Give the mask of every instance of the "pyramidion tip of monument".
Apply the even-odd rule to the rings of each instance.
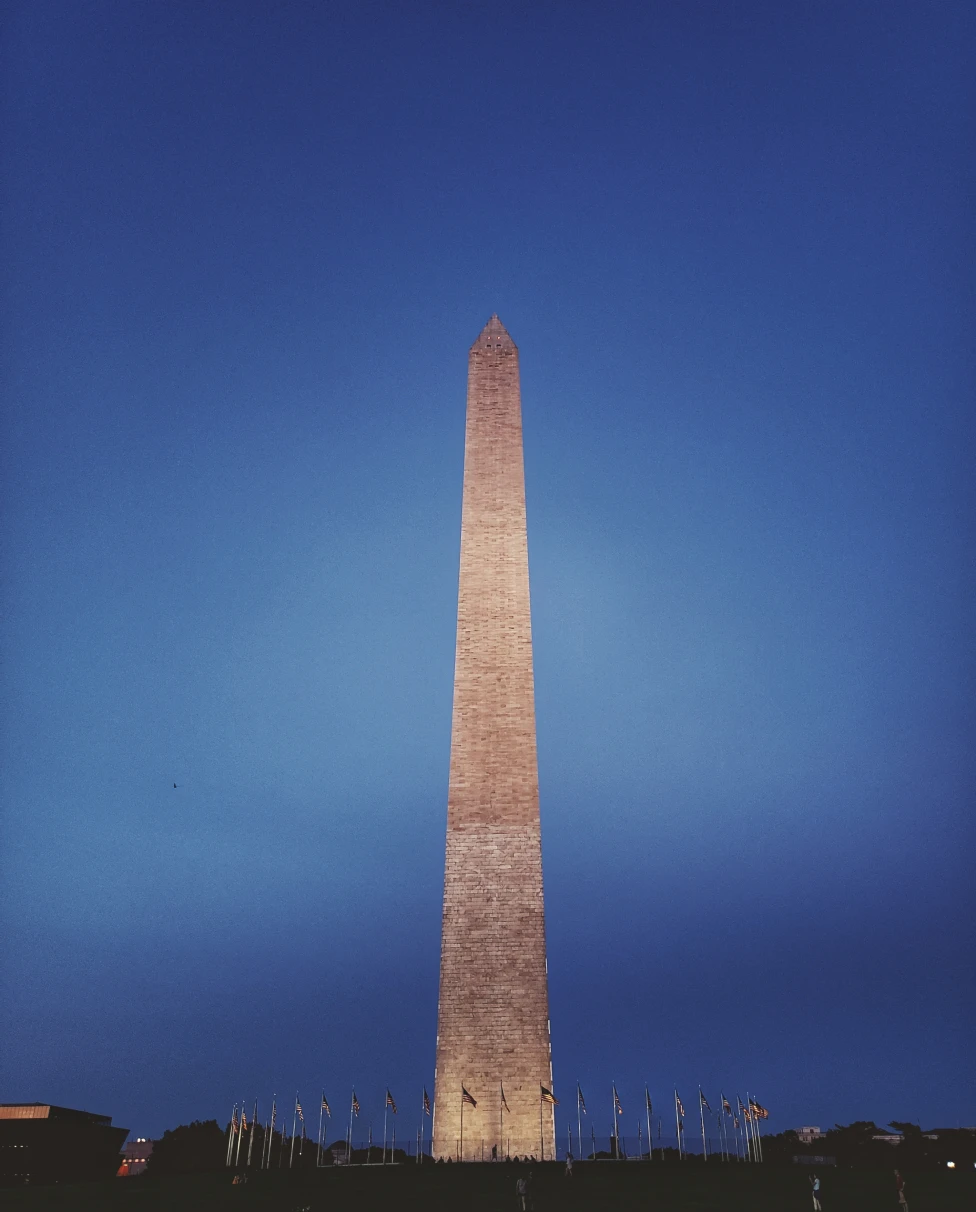
[[[497,315],[493,314],[485,326],[472,347],[472,352],[479,350],[486,350],[505,349],[516,350],[517,347]]]

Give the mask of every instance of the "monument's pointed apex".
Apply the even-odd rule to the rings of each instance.
[[[512,350],[517,348],[514,342],[497,315],[493,314],[485,326],[472,347],[472,351],[480,349],[508,349]]]

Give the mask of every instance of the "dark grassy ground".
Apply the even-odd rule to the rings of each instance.
[[[348,1209],[354,1212],[394,1212],[414,1208],[432,1212],[517,1212],[516,1178],[532,1169],[533,1212],[638,1212],[812,1212],[808,1166],[697,1165],[577,1162],[572,1180],[565,1179],[561,1165],[442,1165],[335,1168],[306,1172],[271,1171],[252,1175],[246,1186],[232,1186],[230,1172],[187,1178],[154,1179],[144,1176],[76,1186],[20,1188],[0,1192],[0,1201],[9,1212],[205,1212],[240,1209],[244,1212],[329,1212]],[[823,1212],[899,1212],[892,1171],[824,1169],[821,1173]],[[976,1212],[976,1173],[941,1170],[906,1175],[910,1212]]]

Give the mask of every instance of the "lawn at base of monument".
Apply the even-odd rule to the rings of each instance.
[[[280,1212],[350,1209],[354,1212],[392,1212],[421,1208],[447,1212],[516,1211],[516,1180],[532,1171],[533,1212],[602,1212],[603,1208],[619,1212],[672,1212],[808,1212],[812,1207],[809,1178],[814,1168],[703,1164],[600,1162],[575,1164],[573,1179],[566,1179],[561,1163],[343,1167],[306,1172],[273,1171],[253,1173],[246,1186],[231,1186],[232,1172],[154,1180],[145,1176],[69,1186],[4,1189],[4,1207],[12,1212],[219,1212],[228,1209]],[[821,1169],[824,1212],[896,1212],[898,1207],[893,1170],[838,1169]],[[906,1174],[910,1212],[949,1212],[976,1207],[976,1173],[939,1170]]]

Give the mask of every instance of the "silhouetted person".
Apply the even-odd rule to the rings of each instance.
[[[810,1179],[811,1183],[813,1200],[813,1206],[814,1212],[822,1212],[821,1195],[821,1186],[819,1177],[815,1174]]]
[[[905,1192],[905,1182],[897,1168],[894,1172],[899,1206],[904,1209],[904,1212],[908,1212],[908,1207]]]
[[[571,1179],[573,1176],[573,1156],[571,1152],[566,1152],[565,1177]]]

